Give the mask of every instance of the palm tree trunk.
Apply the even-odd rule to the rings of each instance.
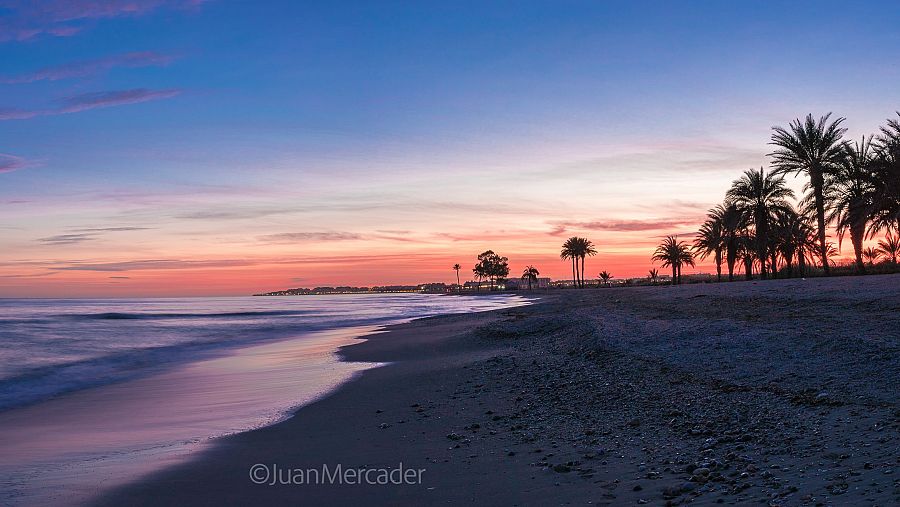
[[[678,263],[677,266],[677,283],[680,284],[681,284],[682,279],[681,278],[681,273],[682,267],[681,263]]]
[[[462,288],[460,281],[459,272],[459,270],[456,270],[457,278],[458,284],[457,282],[458,288],[458,292],[461,292]]]
[[[580,273],[581,287],[584,288],[585,286],[584,276],[584,272],[585,256],[581,255],[581,269]]]
[[[778,273],[777,252],[773,250],[771,253],[771,261],[770,266],[773,280],[778,278]]]
[[[830,276],[830,269],[827,256],[826,229],[823,189],[824,183],[822,174],[817,170],[810,172],[811,183],[814,189],[817,218],[819,246],[823,271],[825,276]]]
[[[864,222],[860,224],[858,222],[851,225],[850,230],[851,241],[853,245],[856,260],[857,270],[859,274],[866,274],[866,269],[862,257],[863,241],[865,230],[865,224]]]
[[[793,255],[788,253],[785,253],[784,255],[786,263],[787,271],[787,277],[792,279],[793,275]]]
[[[745,280],[752,280],[752,273],[753,261],[751,257],[745,255],[744,259],[745,271]]]
[[[717,276],[717,282],[721,282],[722,274],[722,255],[721,248],[716,248],[715,253],[716,272]]]
[[[577,282],[576,267],[576,258],[574,255],[570,258],[572,259],[572,264],[573,284],[573,288],[577,288],[578,286]]]
[[[760,275],[761,279],[767,279],[767,274],[766,261],[768,256],[767,255],[768,227],[766,216],[762,213],[758,211],[756,214],[756,236],[757,256],[760,261]]]
[[[806,272],[806,255],[804,250],[800,249],[798,252],[798,267],[799,273],[801,277],[805,276]]]
[[[732,244],[726,247],[726,260],[728,272],[728,278],[729,282],[734,282],[734,269],[736,261],[736,252]]]
[[[677,264],[673,263],[672,266],[672,272],[673,270],[672,277],[672,281],[671,285],[676,285],[677,281]]]

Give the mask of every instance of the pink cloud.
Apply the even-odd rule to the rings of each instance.
[[[124,17],[134,17],[144,15],[160,8],[190,8],[202,4],[205,0],[0,0],[0,8],[11,11],[4,19],[0,19],[0,41],[16,40],[23,41],[45,34],[60,37],[72,36],[82,30],[86,21]]]
[[[11,84],[28,83],[45,80],[50,81],[94,75],[116,67],[125,67],[132,68],[167,65],[174,60],[174,56],[147,51],[148,52],[131,52],[100,59],[79,62],[44,68],[28,74],[0,79],[0,83]]]
[[[61,101],[61,106],[53,109],[35,110],[25,110],[12,108],[0,109],[0,121],[5,120],[27,119],[39,116],[46,116],[78,112],[92,109],[139,103],[155,100],[170,98],[179,94],[183,91],[179,89],[165,89],[159,90],[139,89],[107,91],[89,93],[68,97]]]
[[[180,94],[182,90],[176,89],[150,90],[146,89],[132,89],[130,90],[108,91],[88,93],[74,96],[64,99],[62,108],[58,109],[57,113],[68,113],[82,111],[90,109],[145,102],[153,100],[169,98]]]
[[[554,228],[550,234],[555,235],[564,234],[571,228],[585,230],[589,230],[623,232],[638,232],[662,230],[696,226],[703,218],[696,216],[689,216],[682,218],[669,218],[650,220],[635,220],[631,219],[623,220],[592,221],[584,222],[555,222],[551,224]]]
[[[0,173],[6,173],[30,167],[32,167],[34,163],[28,161],[21,157],[0,153]]]

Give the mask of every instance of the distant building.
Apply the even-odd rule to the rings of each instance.
[[[527,279],[517,278],[511,278],[503,282],[502,288],[506,290],[527,290],[529,286],[529,283]],[[531,281],[531,289],[545,289],[551,287],[551,279],[548,277],[541,277]]]

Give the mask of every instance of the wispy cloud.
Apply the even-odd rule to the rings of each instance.
[[[335,241],[358,240],[363,239],[362,235],[354,233],[335,231],[329,231],[327,232],[304,232],[282,233],[261,236],[259,239],[265,242],[272,243],[288,243],[304,241]]]
[[[0,0],[0,9],[8,11],[0,20],[0,41],[22,41],[29,40],[41,35],[64,37],[75,35],[84,29],[89,22],[104,19],[143,16],[163,7],[178,8],[188,8],[200,5],[204,0]]]
[[[8,154],[0,153],[0,173],[6,173],[34,166],[36,164],[21,157]]]
[[[153,66],[165,66],[172,62],[176,57],[149,51],[144,52],[131,52],[99,59],[76,62],[58,66],[48,67],[29,73],[0,79],[0,83],[13,84],[30,83],[40,81],[53,81],[95,75],[117,67],[135,68]]]
[[[551,223],[554,227],[550,234],[563,234],[569,229],[593,230],[598,231],[633,232],[640,232],[672,229],[697,226],[698,221],[698,217],[692,216],[691,217],[668,219],[628,220],[620,220],[555,222]]]
[[[64,245],[80,243],[95,240],[97,235],[82,233],[76,233],[74,234],[62,234],[48,237],[40,238],[37,241],[42,243],[54,245]]]
[[[90,233],[105,232],[118,232],[129,231],[148,230],[151,228],[145,227],[133,227],[129,226],[127,227],[113,227],[91,228],[86,228],[76,229],[76,232],[86,232]]]
[[[154,90],[141,88],[137,89],[94,92],[67,97],[60,101],[61,105],[55,108],[39,110],[27,110],[12,108],[0,109],[0,120],[10,120],[27,119],[36,117],[72,113],[93,109],[146,102],[156,100],[170,98],[180,94],[183,90],[177,89],[166,89]]]
[[[58,266],[47,268],[56,271],[83,271],[106,272],[116,272],[150,270],[170,270],[200,268],[216,268],[246,266],[255,265],[255,262],[247,260],[200,260],[194,261],[170,259],[153,259],[144,260],[98,263],[72,263],[68,265]]]
[[[102,227],[98,228],[88,228],[74,229],[67,233],[37,239],[38,242],[51,245],[61,245],[74,244],[97,240],[105,233],[112,232],[121,232],[145,230],[150,229],[145,227]]]
[[[180,94],[182,90],[176,89],[151,90],[142,88],[138,89],[87,93],[70,97],[63,100],[63,106],[58,112],[67,113],[82,111],[90,109],[145,102],[153,100],[169,98]]]

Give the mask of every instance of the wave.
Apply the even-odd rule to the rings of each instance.
[[[67,314],[59,315],[58,317],[81,320],[139,320],[172,319],[208,318],[249,317],[294,316],[308,315],[312,312],[296,310],[269,310],[267,311],[249,311],[229,312],[207,313],[129,313],[113,312],[82,314]]]

